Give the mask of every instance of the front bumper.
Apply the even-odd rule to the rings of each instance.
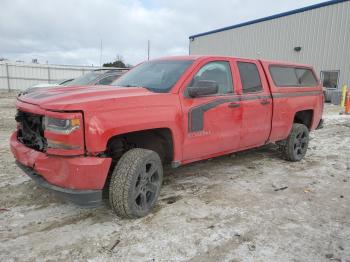
[[[68,189],[56,186],[49,183],[41,176],[37,174],[30,168],[25,166],[17,161],[16,163],[30,178],[36,182],[39,186],[49,190],[64,199],[77,205],[84,207],[94,207],[99,206],[103,203],[102,190],[78,190]]]
[[[41,186],[52,190],[65,198],[77,204],[85,206],[97,206],[102,200],[102,190],[105,184],[111,163],[111,158],[90,157],[80,156],[53,156],[28,148],[17,140],[17,134],[15,131],[10,138],[10,148],[20,168]]]

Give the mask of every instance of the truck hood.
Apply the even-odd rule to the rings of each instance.
[[[104,102],[110,102],[112,100],[135,97],[153,96],[158,94],[141,87],[127,87],[105,86],[74,86],[70,87],[59,87],[41,88],[32,92],[19,95],[18,100],[22,102],[40,106],[41,108],[51,110],[85,110],[87,107],[97,109],[103,107]]]

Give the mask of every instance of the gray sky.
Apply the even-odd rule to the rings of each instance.
[[[102,62],[111,62],[117,54],[122,55],[126,63],[137,64],[147,58],[147,40],[151,40],[151,58],[172,55],[188,55],[188,37],[191,35],[259,18],[322,2],[315,0],[262,0],[217,0],[213,1],[197,0],[90,0],[0,0],[0,56],[12,60],[22,60],[29,62],[33,58],[37,58],[40,63],[46,63],[84,65],[99,65],[100,57],[100,42],[102,38],[103,48]]]

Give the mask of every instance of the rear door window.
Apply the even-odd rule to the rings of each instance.
[[[272,78],[276,86],[281,87],[287,87],[292,86],[290,87],[305,86],[315,86],[317,85],[317,81],[311,69],[303,68],[292,67],[282,66],[270,66],[269,70]]]
[[[238,67],[240,75],[242,85],[243,93],[252,93],[259,92],[263,90],[261,81],[259,73],[257,66],[253,63],[245,62],[237,62]]]

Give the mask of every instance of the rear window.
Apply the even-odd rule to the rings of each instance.
[[[317,81],[313,73],[310,69],[298,68],[296,68],[296,74],[300,84],[303,86],[315,86],[317,85]]]
[[[315,86],[317,85],[317,81],[311,69],[303,68],[292,67],[278,66],[270,66],[269,70],[273,80],[276,86],[280,87],[297,86]]]

